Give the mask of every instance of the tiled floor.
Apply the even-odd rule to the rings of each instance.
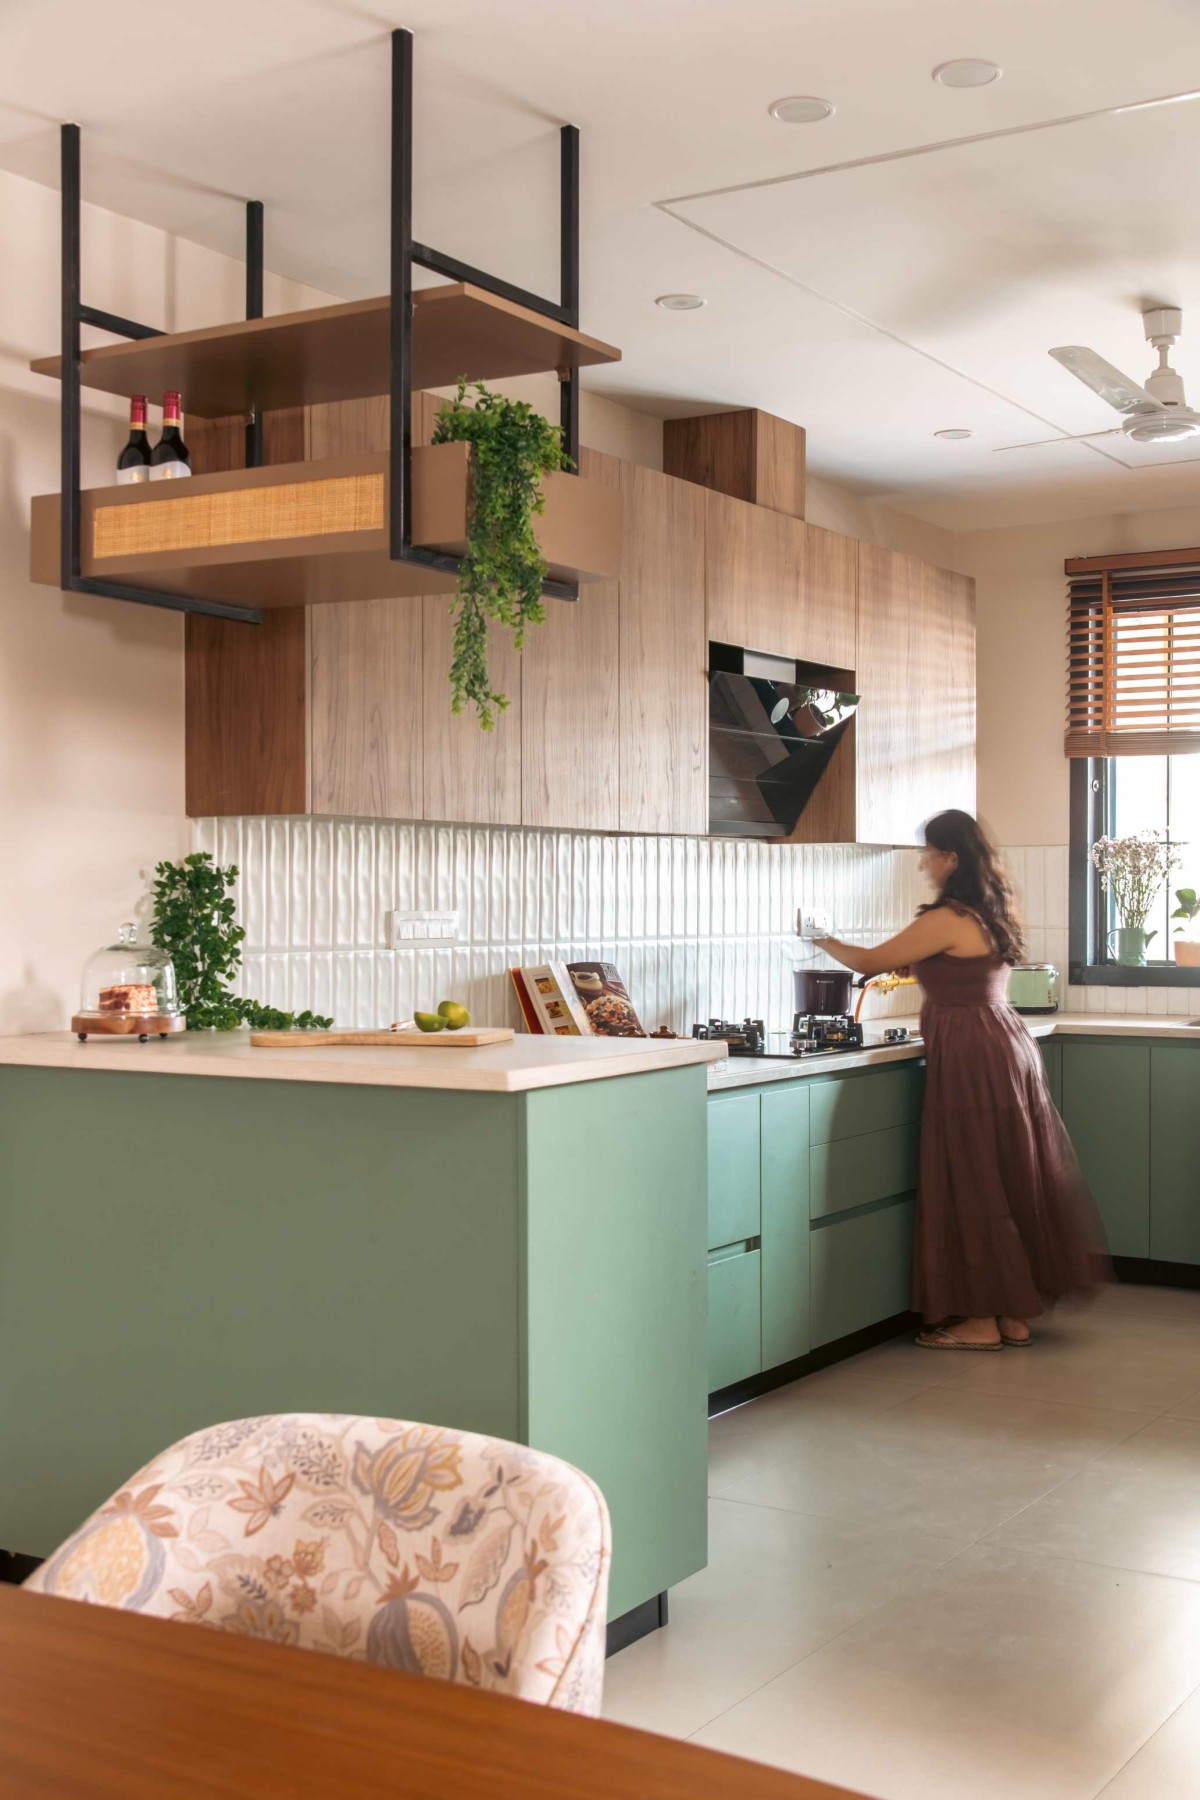
[[[605,1712],[612,1718],[804,1772],[885,1800],[1192,1800],[1200,1794],[1200,1293],[1117,1286],[1085,1312],[1060,1312],[1030,1351],[938,1356],[902,1342],[874,1350],[712,1422],[709,1568],[671,1593],[671,1624],[608,1663]]]

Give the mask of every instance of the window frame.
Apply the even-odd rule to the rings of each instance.
[[[1110,758],[1072,758],[1070,771],[1069,898],[1068,937],[1069,980],[1072,985],[1139,988],[1158,987],[1194,987],[1200,984],[1200,971],[1173,963],[1138,967],[1119,964],[1108,957],[1107,938],[1102,945],[1101,961],[1092,961],[1092,953],[1098,942],[1098,922],[1107,918],[1107,908],[1098,871],[1091,865],[1091,845],[1107,832],[1110,813],[1107,775]]]

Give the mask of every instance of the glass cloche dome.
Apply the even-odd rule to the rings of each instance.
[[[185,1029],[186,1021],[179,1009],[174,968],[167,953],[148,943],[138,941],[137,926],[131,922],[119,926],[115,943],[98,950],[86,963],[82,978],[80,1010],[71,1025],[81,1040],[92,1034],[136,1035],[143,1040],[152,1035],[164,1036]]]

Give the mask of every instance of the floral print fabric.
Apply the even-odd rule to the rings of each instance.
[[[509,1443],[421,1424],[333,1415],[291,1414],[235,1421],[199,1432],[160,1455],[80,1528],[25,1584],[35,1590],[383,1664],[596,1715],[601,1707],[610,1525],[603,1497],[589,1478],[555,1458]]]

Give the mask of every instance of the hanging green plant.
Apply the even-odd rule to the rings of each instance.
[[[561,432],[525,402],[514,401],[462,378],[453,399],[443,403],[436,418],[433,444],[466,440],[472,447],[472,495],[465,553],[456,591],[453,657],[451,668],[452,710],[459,714],[468,702],[474,703],[482,730],[493,730],[496,712],[508,707],[508,698],[492,689],[487,668],[487,632],[491,620],[511,629],[516,650],[522,650],[527,627],[545,620],[542,590],[548,569],[534,533],[533,518],[544,510],[543,478],[547,473],[573,467],[563,449]]]
[[[230,891],[239,871],[235,864],[221,869],[207,852],[188,854],[181,863],[159,862],[153,888],[154,908],[150,926],[151,941],[172,958],[181,1009],[186,1013],[188,1030],[232,1030],[245,1023],[255,1029],[329,1028],[334,1021],[306,1010],[297,1015],[234,995],[226,985],[240,967],[245,930],[235,923],[235,904]]]

